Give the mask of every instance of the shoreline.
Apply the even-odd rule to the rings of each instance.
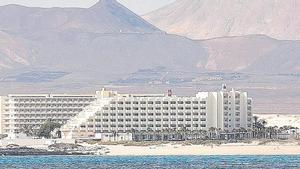
[[[285,143],[271,142],[264,145],[259,145],[259,142],[247,143],[230,143],[218,145],[210,144],[212,145],[190,145],[174,144],[170,143],[150,146],[135,146],[113,145],[100,145],[107,148],[110,152],[105,155],[110,156],[212,156],[217,155],[224,156],[229,155],[227,156],[235,155],[233,156],[246,155],[300,155],[300,145],[298,141],[292,141]]]

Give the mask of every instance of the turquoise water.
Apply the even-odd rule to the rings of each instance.
[[[3,169],[116,169],[156,169],[160,168],[165,169],[189,169],[222,168],[235,168],[268,169],[275,169],[300,168],[300,156],[151,156],[133,157],[129,156],[123,157],[108,157],[86,156],[27,156],[25,157],[0,157],[0,168]]]

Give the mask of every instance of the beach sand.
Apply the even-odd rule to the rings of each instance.
[[[115,156],[145,156],[168,155],[300,155],[300,145],[291,143],[282,145],[278,144],[257,145],[256,143],[250,144],[237,143],[235,144],[226,144],[218,146],[214,145],[205,146],[201,145],[191,145],[187,146],[179,145],[175,145],[169,144],[143,147],[135,146],[111,145],[104,145],[111,151],[106,155]]]
[[[267,125],[270,126],[276,126],[281,127],[286,125],[290,125],[291,126],[300,128],[300,115],[294,114],[296,115],[288,114],[257,114],[256,116],[260,117],[259,118],[259,119],[263,119],[267,121]]]

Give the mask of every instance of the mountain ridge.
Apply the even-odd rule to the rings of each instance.
[[[207,39],[228,36],[241,36],[253,34],[263,34],[279,40],[299,40],[300,38],[299,32],[300,28],[300,3],[296,0],[242,0],[244,1],[236,0],[178,0],[173,3],[143,16],[144,19],[163,30],[172,34],[177,34],[194,39]]]

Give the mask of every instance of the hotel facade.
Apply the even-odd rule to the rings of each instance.
[[[167,94],[120,94],[114,91],[99,90],[95,95],[10,95],[1,97],[1,134],[15,135],[21,132],[22,125],[31,125],[38,129],[45,121],[50,120],[63,124],[61,129],[63,138],[73,139],[76,138],[94,138],[101,139],[112,134],[116,134],[127,137],[134,131],[142,132],[151,131],[182,130],[192,131],[207,130],[211,128],[225,131],[231,131],[237,129],[251,129],[253,120],[252,107],[252,99],[248,97],[247,92],[231,90],[227,90],[226,86],[222,86],[222,90],[215,92],[199,92],[195,96],[187,97],[181,97],[173,95],[170,90]]]

